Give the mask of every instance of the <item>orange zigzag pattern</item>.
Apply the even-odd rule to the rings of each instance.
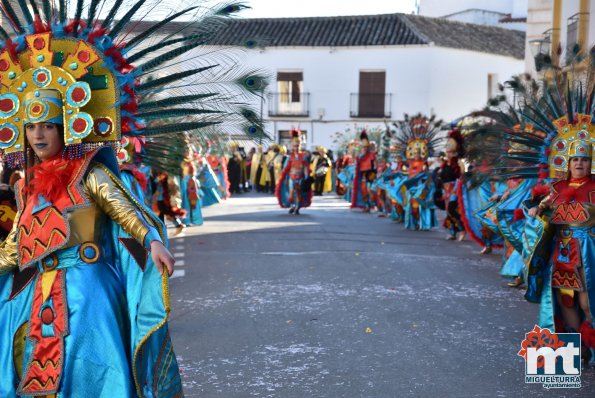
[[[42,365],[40,361],[35,359],[36,360],[31,361],[31,370],[35,364],[39,370],[45,372],[48,366],[52,366],[54,370],[57,370],[60,363],[60,361],[56,362],[55,362],[51,359],[47,359],[45,363],[45,364]]]
[[[52,247],[53,238],[57,235],[62,239],[57,242],[57,245],[66,241],[66,237],[61,231],[57,230],[53,230],[49,237],[49,241],[47,245],[43,244],[40,240],[35,239],[33,243],[33,247],[30,249],[21,244],[21,264],[25,264],[35,257],[35,253],[39,253],[38,255],[42,254],[48,250],[48,248]],[[39,248],[43,249],[39,252],[37,251]]]
[[[42,221],[38,216],[33,216],[32,219],[29,230],[28,231],[26,225],[19,225],[19,235],[20,233],[19,239],[22,234],[29,238],[33,231],[36,226],[43,228],[48,221],[50,217],[54,216],[63,221],[64,220],[61,214],[53,207],[51,207],[46,214]]]
[[[30,381],[23,387],[23,391],[27,393],[27,392],[38,391],[42,391],[48,388],[48,386],[52,388],[53,389],[56,385],[56,380],[52,377],[48,377],[48,379],[46,383],[42,383],[41,381],[36,378],[35,378]]]

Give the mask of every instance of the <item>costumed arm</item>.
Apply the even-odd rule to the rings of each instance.
[[[17,213],[13,227],[6,239],[0,244],[0,275],[10,272],[15,269],[18,265],[16,238],[16,232],[20,213]]]
[[[131,201],[116,184],[107,171],[99,165],[95,165],[88,174],[84,184],[87,192],[97,205],[113,220],[141,244],[149,249],[152,241],[162,241],[159,235],[155,230],[154,226],[150,224],[139,215],[138,206]]]
[[[95,164],[86,177],[84,185],[88,194],[103,211],[125,231],[151,252],[151,256],[160,273],[167,267],[168,274],[172,274],[175,261],[170,252],[166,249],[160,236],[156,230],[156,226],[151,224],[150,218],[141,216],[141,205],[135,203],[131,196],[125,194],[122,189],[116,182],[116,178],[103,166]]]

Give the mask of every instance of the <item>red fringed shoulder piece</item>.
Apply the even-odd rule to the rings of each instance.
[[[514,210],[513,217],[513,222],[515,222],[524,219],[525,217],[524,213],[522,208],[518,208]]]
[[[532,197],[535,198],[548,195],[550,193],[550,189],[549,186],[545,185],[537,185],[533,187],[532,192]]]
[[[32,178],[27,186],[23,190],[24,194],[28,196],[31,195],[36,196],[40,194],[51,202],[57,202],[71,181],[73,174],[79,169],[81,164],[85,161],[84,158],[73,160],[66,160],[60,157],[47,160],[30,168],[28,172]]]

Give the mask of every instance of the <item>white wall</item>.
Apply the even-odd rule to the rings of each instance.
[[[533,75],[536,75],[534,56],[531,51],[530,41],[543,38],[543,32],[552,27],[552,22],[553,4],[552,0],[528,0],[527,26],[525,48],[525,71]]]
[[[420,6],[419,11],[420,15],[432,17],[440,17],[469,9],[480,9],[505,13],[511,13],[513,12],[515,0],[420,0]]]
[[[449,121],[484,106],[487,100],[487,77],[489,73],[496,73],[500,81],[507,80],[511,75],[524,72],[523,60],[469,51],[427,46],[392,46],[388,47],[349,48],[271,48],[248,51],[242,66],[261,68],[269,72],[274,79],[278,70],[303,70],[304,92],[310,92],[310,116],[306,118],[268,116],[268,105],[264,103],[264,115],[267,132],[276,137],[279,130],[287,130],[297,127],[307,131],[308,149],[318,144],[333,148],[332,139],[334,133],[365,126],[383,128],[385,122],[381,119],[366,119],[350,118],[350,93],[357,93],[359,88],[359,71],[363,69],[386,70],[386,93],[392,93],[391,121],[402,119],[404,113],[412,114],[419,112],[430,114],[433,110],[439,118]],[[320,107],[325,109],[325,115],[319,120],[317,111]],[[274,93],[277,89],[274,81],[269,90]]]
[[[446,121],[450,121],[465,114],[482,108],[486,105],[488,98],[488,74],[495,74],[499,83],[503,83],[513,75],[524,73],[524,61],[502,56],[461,50],[442,48],[433,48],[430,72],[430,80],[431,90],[429,99],[431,106],[437,115]]]

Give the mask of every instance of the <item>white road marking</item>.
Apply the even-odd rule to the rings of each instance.
[[[185,270],[174,270],[173,274],[170,276],[170,280],[171,279],[179,277],[184,277],[185,275]]]

